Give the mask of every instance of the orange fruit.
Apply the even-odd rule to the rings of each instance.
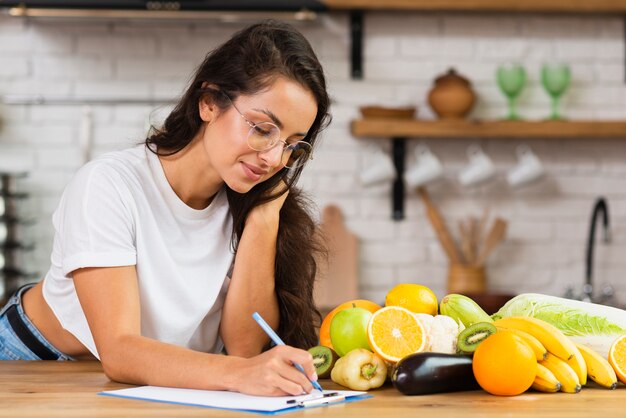
[[[424,351],[426,347],[426,338],[424,329],[421,323],[412,312],[407,309],[396,306],[389,306],[381,309],[373,313],[368,324],[368,340],[373,351],[385,360],[389,362],[395,363],[404,357],[411,354]]]
[[[345,302],[335,308],[324,318],[319,330],[320,345],[333,348],[330,337],[330,324],[334,316],[340,311],[348,308],[352,308],[353,304],[357,307],[363,308],[373,313],[374,312],[381,308],[381,306],[369,300],[358,299]]]
[[[403,307],[415,313],[423,313],[433,315],[437,315],[438,311],[438,305],[437,298],[433,291],[427,287],[419,284],[406,283],[397,285],[386,294],[385,306],[398,306]]]
[[[477,381],[484,390],[494,395],[511,396],[521,394],[531,387],[535,379],[537,371],[537,363],[536,356],[530,346],[520,337],[509,331],[499,331],[487,338],[480,344],[474,353],[473,360],[473,371]]]
[[[612,344],[609,350],[608,358],[609,362],[613,368],[618,378],[621,382],[626,384],[626,334],[617,338]]]

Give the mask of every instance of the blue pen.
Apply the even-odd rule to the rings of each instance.
[[[252,315],[255,320],[267,334],[273,342],[277,345],[286,345],[282,340],[257,312]],[[315,381],[311,381],[311,384],[318,390],[323,392],[323,390],[319,383]],[[295,367],[306,376],[306,374],[303,368],[300,364],[294,363]]]

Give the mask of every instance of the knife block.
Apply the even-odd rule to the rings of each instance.
[[[453,263],[449,266],[447,286],[448,293],[457,293],[461,294],[476,293],[486,293],[486,276],[485,267],[481,265],[476,266]]]

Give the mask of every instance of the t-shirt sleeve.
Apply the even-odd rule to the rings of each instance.
[[[56,239],[60,240],[62,252],[61,261],[63,274],[67,276],[76,269],[87,267],[108,267],[132,265],[136,264],[135,225],[132,208],[132,196],[121,177],[111,165],[93,163],[81,168],[65,189],[58,208],[53,217],[53,221],[56,231]]]

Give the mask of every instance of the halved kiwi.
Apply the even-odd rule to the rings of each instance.
[[[481,342],[491,335],[497,332],[497,328],[493,324],[486,322],[480,322],[473,324],[465,329],[458,335],[457,346],[458,352],[466,354],[472,354]]]
[[[313,356],[313,363],[316,369],[316,372],[319,378],[326,378],[330,377],[331,372],[336,362],[339,357],[335,351],[328,347],[319,345],[308,349],[309,353]]]

